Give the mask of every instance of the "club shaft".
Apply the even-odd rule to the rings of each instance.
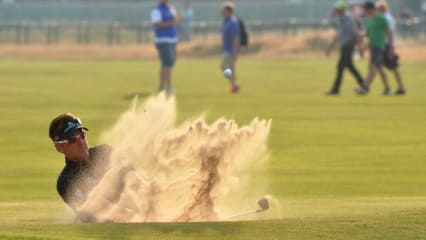
[[[261,212],[262,212],[266,209],[256,209],[258,210],[254,210],[240,213],[229,216],[228,216],[222,219],[226,219],[224,220],[229,219],[236,218],[248,215],[255,214]]]

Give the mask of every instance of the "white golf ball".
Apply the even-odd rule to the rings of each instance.
[[[228,78],[230,78],[232,75],[232,70],[230,69],[225,69],[223,73],[224,76]]]

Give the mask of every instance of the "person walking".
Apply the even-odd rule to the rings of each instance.
[[[399,69],[399,56],[396,54],[391,54],[390,50],[389,41],[390,40],[386,39],[386,44],[384,52],[383,51],[384,66],[392,72],[395,78],[398,85],[398,90],[394,92],[397,95],[404,95],[406,92],[402,79],[401,73]],[[380,0],[376,2],[376,6],[380,14],[382,14],[386,19],[388,23],[390,31],[392,31],[394,38],[393,45],[393,49],[396,49],[397,42],[396,41],[396,24],[394,18],[390,12],[388,4],[385,0]],[[380,75],[382,79],[386,76]]]
[[[334,10],[337,18],[336,25],[336,35],[326,51],[326,55],[329,56],[334,47],[339,43],[340,49],[340,57],[337,66],[337,71],[336,78],[332,87],[326,94],[329,95],[338,95],[339,93],[344,71],[347,68],[355,78],[359,86],[363,86],[363,80],[360,73],[355,66],[353,62],[353,55],[355,47],[360,37],[356,23],[353,18],[346,13],[347,5],[345,1],[337,1],[334,6]]]
[[[238,93],[241,87],[237,84],[236,69],[236,63],[238,56],[240,48],[240,30],[239,23],[238,19],[234,16],[234,12],[235,4],[231,2],[225,2],[222,6],[221,14],[223,19],[222,32],[222,45],[223,57],[221,66],[222,70],[229,69],[233,72],[228,78],[230,82],[231,86],[230,93]]]
[[[389,27],[388,23],[385,17],[378,13],[374,2],[366,2],[364,6],[367,16],[367,35],[369,42],[370,58],[369,71],[364,85],[357,88],[354,90],[359,94],[365,94],[369,92],[369,88],[378,71],[382,77],[384,88],[383,95],[389,95],[391,91],[386,75],[383,68],[384,61],[383,57],[385,49],[386,43],[386,39],[388,39],[389,51],[389,56],[394,56],[394,39],[393,34]]]

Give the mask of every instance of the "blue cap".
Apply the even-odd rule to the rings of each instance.
[[[72,137],[75,130],[79,129],[83,129],[87,131],[89,130],[86,127],[82,126],[82,123],[79,118],[75,118],[77,119],[70,120],[64,125],[64,129],[59,131],[53,138],[53,142],[55,143],[59,143]]]

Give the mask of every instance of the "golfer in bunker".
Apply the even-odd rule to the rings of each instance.
[[[156,140],[164,145],[162,149],[169,149],[171,156],[178,156],[165,164],[161,161],[147,161],[149,165],[145,171],[137,165],[133,165],[132,157],[122,152],[134,151],[137,147],[114,145],[114,149],[108,145],[101,145],[90,148],[86,134],[88,130],[77,117],[69,113],[65,113],[56,117],[51,121],[49,129],[49,136],[58,152],[65,156],[65,166],[57,179],[57,191],[66,204],[74,211],[77,222],[141,222],[164,221],[184,222],[193,221],[209,221],[235,219],[262,212],[269,208],[268,200],[263,198],[257,202],[260,208],[230,215],[229,213],[219,215],[214,201],[221,191],[215,191],[229,185],[219,186],[230,181],[225,181],[227,176],[219,174],[233,170],[228,168],[231,158],[226,158],[227,150],[233,154],[247,149],[239,148],[241,141],[247,142],[250,137],[256,137],[255,131],[249,132],[246,128],[234,129],[228,133],[223,133],[224,121],[214,129],[210,129],[205,125],[196,129],[192,127],[185,128],[177,139],[175,134],[166,139]],[[264,140],[271,124],[266,122],[254,122],[252,128],[258,131]],[[165,173],[170,177],[170,172],[186,170],[188,165],[191,171],[185,171],[184,175],[164,180]],[[144,154],[155,160],[159,158],[155,153],[166,151],[158,150],[150,152],[140,148]],[[196,145],[195,149],[186,147],[190,144],[194,145],[194,139],[206,143]],[[211,131],[221,133],[212,136],[203,134]],[[222,141],[212,141],[215,137]],[[134,136],[140,137],[140,132]],[[228,122],[229,126],[234,123]],[[180,146],[174,148],[169,146]]]
[[[129,207],[119,205],[120,197],[124,182],[122,181],[114,181],[116,186],[111,186],[110,191],[103,192],[92,197],[91,201],[87,201],[89,194],[101,180],[105,181],[104,175],[112,175],[106,177],[118,179],[123,179],[130,172],[134,171],[131,165],[124,165],[115,169],[110,169],[109,156],[111,151],[111,147],[107,145],[100,145],[89,149],[88,141],[86,135],[88,129],[82,125],[80,119],[69,113],[65,113],[58,116],[51,121],[49,129],[49,136],[53,143],[56,150],[65,156],[65,166],[58,178],[57,183],[57,191],[66,204],[71,207],[76,215],[76,221],[89,222],[107,221],[111,219],[99,218],[103,213],[116,216],[119,215],[127,219],[131,219],[137,214]],[[97,213],[95,217],[92,213],[93,211]],[[98,198],[93,201],[93,197]]]

